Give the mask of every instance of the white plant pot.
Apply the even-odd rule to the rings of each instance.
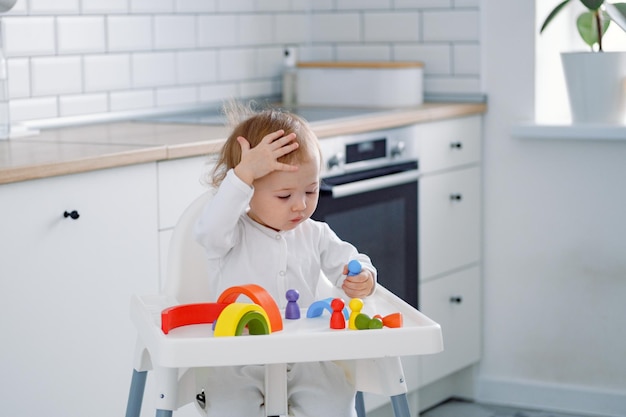
[[[600,124],[624,124],[626,120],[626,52],[574,52],[570,53],[562,53],[561,56],[569,99],[571,114],[573,123]]]

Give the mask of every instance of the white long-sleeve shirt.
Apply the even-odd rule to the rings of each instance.
[[[341,287],[344,279],[343,268],[351,260],[355,259],[376,275],[376,271],[367,255],[360,254],[354,246],[338,238],[326,223],[308,219],[290,231],[275,231],[256,222],[246,215],[254,190],[235,175],[234,171],[230,170],[214,196],[208,201],[195,227],[195,238],[205,249],[208,260],[208,280],[210,292],[215,300],[225,289],[232,286],[253,283],[260,285],[270,293],[282,309],[286,304],[285,292],[290,289],[297,289],[300,295],[298,305],[305,308],[315,301],[316,290],[320,277],[320,270],[336,287]]]

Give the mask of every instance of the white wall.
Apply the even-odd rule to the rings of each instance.
[[[478,395],[480,400],[585,412],[595,415],[626,416],[626,202],[623,181],[626,176],[626,141],[552,141],[511,138],[510,129],[515,122],[532,120],[534,115],[534,69],[535,15],[530,1],[506,0],[482,0],[483,81],[489,100],[489,110],[485,118],[484,307],[484,355],[479,374]]]
[[[343,60],[421,60],[425,62],[425,92],[430,93],[480,93],[479,0],[18,0],[13,10],[2,17],[4,46],[8,61],[9,87],[11,119],[17,121],[44,119],[213,102],[218,103],[225,98],[270,96],[280,94],[284,45],[297,45],[302,59]]]

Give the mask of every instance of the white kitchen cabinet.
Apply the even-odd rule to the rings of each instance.
[[[480,167],[468,168],[420,178],[420,232],[421,240],[420,250],[421,280],[426,280],[449,271],[477,262],[480,257],[480,210],[481,206],[480,183]]]
[[[479,163],[481,156],[481,139],[482,135],[481,122],[481,115],[469,117],[450,119],[428,123],[420,125],[420,170],[422,174],[430,174],[434,172],[458,168],[465,165]]]
[[[481,230],[482,195],[481,190],[481,116],[472,116],[424,124],[421,126],[420,147],[420,167],[422,174],[419,183],[419,240],[420,310],[442,325],[444,352],[436,355],[419,357],[419,386],[424,387],[480,361],[481,331]]]
[[[478,362],[480,358],[480,344],[481,333],[479,329],[481,307],[480,302],[480,269],[475,266],[422,284],[420,288],[422,300],[421,311],[441,325],[444,343],[444,352],[437,354],[420,357],[420,386],[424,386],[465,367],[469,364]]]
[[[156,163],[132,166],[9,184],[0,186],[0,303],[4,312],[0,320],[2,379],[4,388],[0,393],[3,415],[36,416],[40,415],[110,417],[124,415],[132,368],[136,331],[128,318],[131,294],[157,292],[157,268]],[[63,215],[77,211],[78,219]]]

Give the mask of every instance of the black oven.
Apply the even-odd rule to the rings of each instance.
[[[344,151],[326,158],[332,166],[338,163],[342,166],[337,175],[323,175],[318,206],[312,218],[327,222],[340,238],[353,244],[359,251],[368,255],[378,270],[378,282],[411,305],[418,308],[418,160],[402,158],[401,152],[390,157],[390,149],[398,148],[400,142],[388,143],[390,138],[382,133],[366,139],[353,138],[343,147]],[[359,168],[350,170],[350,163]]]

